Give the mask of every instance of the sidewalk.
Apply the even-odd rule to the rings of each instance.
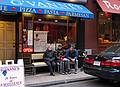
[[[70,83],[69,82],[81,81],[86,80],[95,79],[95,77],[90,75],[88,75],[83,72],[80,72],[80,71],[76,74],[74,74],[62,75],[58,73],[55,73],[55,76],[49,76],[49,73],[40,74],[28,76],[25,77],[25,84],[26,86],[24,87],[45,87],[50,85],[59,84],[68,83],[66,82]]]

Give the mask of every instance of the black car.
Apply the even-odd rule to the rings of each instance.
[[[97,55],[89,55],[86,59],[85,57],[84,63],[84,67],[83,65],[84,71],[84,72],[91,75],[96,76],[103,79],[109,79],[111,81],[120,81],[120,44],[116,44],[118,45],[114,45],[108,48],[104,51]]]

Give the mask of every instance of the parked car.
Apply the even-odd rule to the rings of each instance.
[[[114,45],[108,48],[104,51],[97,55],[89,55],[86,59],[85,57],[84,63],[84,67],[83,65],[84,71],[84,72],[91,75],[96,76],[103,79],[109,79],[111,81],[120,81],[120,44],[115,44],[117,45]]]

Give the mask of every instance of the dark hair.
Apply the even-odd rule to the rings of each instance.
[[[58,45],[58,47],[62,47],[62,45]]]
[[[38,37],[38,34],[36,34],[36,37]]]

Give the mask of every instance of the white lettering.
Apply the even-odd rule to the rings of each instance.
[[[107,1],[103,1],[107,7],[108,8],[112,7],[111,8],[113,9],[115,8],[111,6],[111,3]]]
[[[119,6],[115,4],[112,5],[109,1],[103,1],[107,7],[108,8],[119,10],[120,10],[120,4]]]
[[[26,8],[20,7],[20,12],[25,12],[36,13],[36,9],[32,8]]]
[[[23,5],[24,1],[25,0],[11,0],[11,2],[10,3],[14,5]]]
[[[78,13],[74,12],[67,12],[66,15],[70,16],[83,17],[89,17],[89,15],[87,14]]]
[[[27,3],[33,6],[35,6],[35,1],[31,2],[33,1],[29,2],[31,1],[26,1]]]
[[[73,9],[80,10],[82,10],[82,7],[79,6],[79,7],[75,5],[71,4],[69,4],[67,5]]]
[[[120,9],[120,6],[118,6],[115,4],[114,3],[114,7],[117,11],[118,10]]]
[[[8,11],[7,6],[0,6],[0,10],[7,11],[7,9]]]
[[[59,15],[59,12],[55,10],[44,10],[45,14],[50,14]]]
[[[38,2],[38,7],[42,7],[43,5],[43,7],[52,8],[57,8],[68,9],[72,10],[71,9],[77,10],[81,10],[83,8],[77,5],[70,4],[58,3],[53,2],[55,3],[53,3],[49,1],[45,3],[41,2]]]
[[[6,11],[7,11],[7,5],[6,7],[5,5],[3,10]]]
[[[44,3],[40,2],[38,2],[38,7],[44,6],[42,7],[47,7]]]
[[[2,6],[0,6],[0,10],[2,10]]]
[[[45,3],[49,6],[47,7],[54,8],[58,7],[58,5],[57,7],[55,3]]]

